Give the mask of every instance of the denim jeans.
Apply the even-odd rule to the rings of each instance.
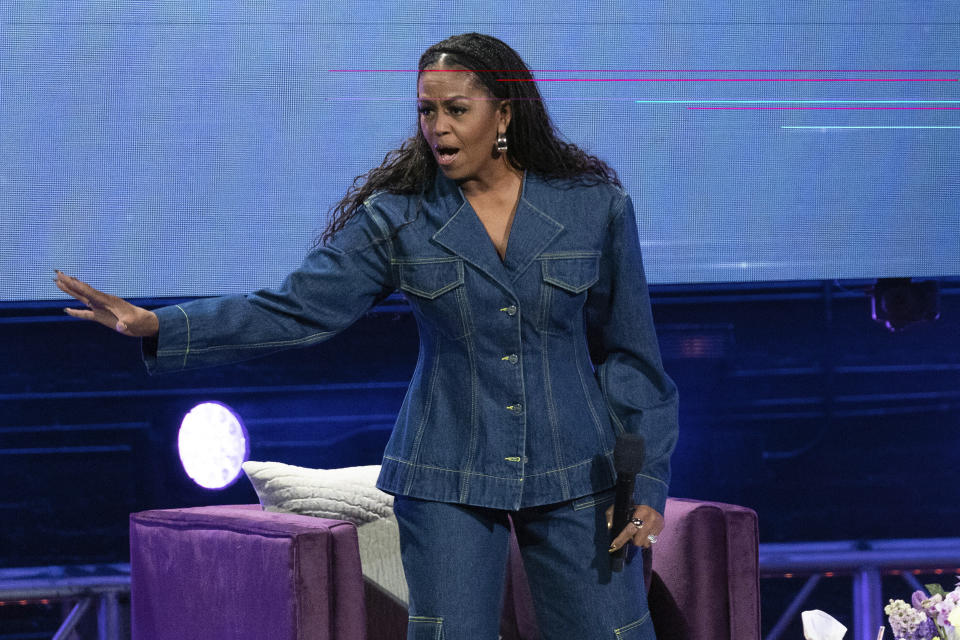
[[[612,490],[562,503],[528,508],[514,512],[395,496],[394,509],[399,525],[402,558],[410,596],[407,640],[497,640],[509,548],[509,515],[513,520],[543,640],[656,640],[645,600],[641,555],[637,553],[621,572],[611,572],[605,512],[614,499]]]

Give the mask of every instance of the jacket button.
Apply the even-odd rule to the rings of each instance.
[[[514,316],[517,312],[517,307],[514,305],[510,305],[510,306],[502,308],[499,310],[506,313],[510,316]]]
[[[515,354],[510,354],[506,356],[504,356],[500,359],[503,361],[507,361],[511,364],[515,364],[519,361],[519,357]]]

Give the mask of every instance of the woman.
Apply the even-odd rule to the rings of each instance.
[[[677,436],[677,390],[663,370],[653,328],[632,203],[607,164],[558,139],[526,65],[510,47],[495,38],[471,33],[452,37],[429,48],[418,63],[418,132],[346,194],[318,245],[279,289],[205,300],[147,311],[58,273],[57,286],[90,307],[66,312],[144,339],[144,357],[150,372],[219,364],[330,338],[398,288],[405,294],[419,324],[420,358],[386,449],[378,486],[394,496],[410,600],[408,638],[497,639],[511,516],[517,535],[544,638],[653,638],[638,560],[622,572],[611,572],[608,552],[628,543],[648,548],[662,529],[670,458]],[[643,436],[648,454],[636,482],[633,518],[610,545],[614,440],[624,432]]]

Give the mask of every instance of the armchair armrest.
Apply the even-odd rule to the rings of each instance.
[[[653,585],[651,589],[651,610],[654,622],[658,622],[653,600],[672,601],[670,609],[682,616],[691,637],[738,640],[760,640],[760,611],[758,555],[759,544],[757,514],[749,508],[722,503],[673,498],[668,498],[664,515],[667,525],[653,551]],[[668,632],[663,638],[670,640]]]
[[[231,505],[148,511],[130,515],[131,574],[131,624],[134,638],[157,640],[182,640],[215,638],[297,640],[366,640],[366,616],[363,584],[355,525],[347,522],[296,515],[264,512],[259,505]]]

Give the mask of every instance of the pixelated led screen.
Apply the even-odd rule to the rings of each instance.
[[[629,2],[536,3],[366,2],[31,2],[7,0],[0,10],[0,301],[60,299],[49,278],[56,267],[126,297],[195,296],[247,291],[276,284],[298,264],[350,183],[415,131],[416,60],[427,46],[452,34],[475,30],[497,36],[516,48],[534,70],[550,113],[566,138],[611,163],[635,201],[648,280],[656,284],[960,275],[960,6],[955,2]]]

